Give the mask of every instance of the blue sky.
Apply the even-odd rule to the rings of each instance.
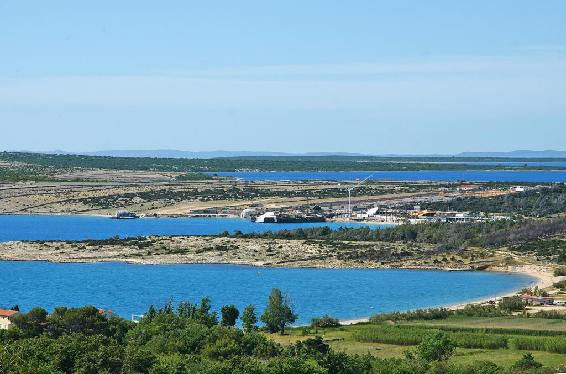
[[[565,1],[374,1],[161,1],[4,1],[0,2],[0,149],[52,150],[159,149],[207,150],[340,151],[371,153],[440,153],[524,149],[566,149],[566,9]]]

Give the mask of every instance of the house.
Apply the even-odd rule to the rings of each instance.
[[[542,297],[525,294],[524,293],[521,297],[521,298],[524,303],[528,305],[553,305],[554,303],[554,298],[550,297]]]
[[[413,211],[413,216],[415,216],[418,218],[431,218],[435,217],[436,213],[436,211],[430,210],[422,210],[414,212]]]
[[[463,183],[458,186],[457,189],[459,192],[463,192],[476,191],[480,189],[480,186],[475,184],[471,184]]]
[[[11,324],[11,318],[15,315],[19,313],[19,312],[14,310],[10,310],[0,309],[0,329],[8,329],[8,328]]]
[[[102,316],[108,319],[109,319],[115,316],[115,314],[112,310],[108,309],[98,309],[98,313]]]
[[[251,219],[257,216],[258,214],[256,209],[252,208],[247,208],[243,210],[242,210],[240,214],[240,217],[244,219]]]

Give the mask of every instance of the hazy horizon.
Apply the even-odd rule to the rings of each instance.
[[[163,4],[135,1],[111,2],[106,0],[95,3],[6,2],[0,5],[0,47],[4,53],[0,71],[0,149],[23,149],[34,151],[61,149],[71,152],[122,149],[258,150],[300,153],[315,151],[378,154],[450,154],[466,151],[509,151],[517,149],[563,149],[566,136],[566,43],[565,2],[554,0],[538,3],[506,0],[495,3],[485,0],[468,4],[444,0],[432,3],[408,1],[390,2],[362,0],[348,3],[304,2],[265,3],[259,1],[200,3],[174,1]]]
[[[0,151],[9,152],[28,152],[44,154],[63,154],[97,156],[136,157],[193,158],[233,157],[246,156],[266,156],[270,157],[277,156],[356,156],[379,157],[479,157],[538,158],[566,158],[566,150],[523,150],[501,151],[465,151],[453,153],[409,154],[396,153],[380,154],[348,152],[334,152],[320,151],[298,152],[274,151],[250,150],[197,150],[165,149],[118,149],[96,150],[70,151],[59,149],[32,151],[34,150],[16,149],[6,149]]]

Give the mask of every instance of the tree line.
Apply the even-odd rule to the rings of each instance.
[[[493,248],[524,243],[562,233],[566,231],[566,216],[553,217],[555,218],[538,219],[502,220],[491,222],[465,223],[439,223],[405,224],[382,229],[375,229],[367,227],[353,228],[341,228],[334,230],[327,227],[305,228],[259,233],[244,233],[237,231],[231,234],[226,232],[221,235],[246,238],[288,239],[309,240],[348,241],[372,241],[418,243],[426,243],[436,245],[438,249],[449,250],[462,250],[470,246],[487,247]]]
[[[350,157],[340,156],[323,156],[303,157],[299,156],[281,157],[262,156],[258,157],[223,157],[207,159],[135,157],[90,156],[80,155],[27,153],[23,152],[0,152],[0,161],[20,162],[32,165],[61,169],[72,168],[97,168],[115,170],[131,170],[181,172],[213,172],[246,170],[263,171],[388,171],[403,170],[407,171],[416,170],[480,170],[509,169],[548,170],[548,168],[535,166],[484,165],[461,163],[438,163],[437,159],[421,158],[394,158],[359,156]],[[464,162],[471,159],[458,159]]]
[[[504,213],[535,217],[546,216],[559,213],[566,211],[566,185],[562,184],[557,184],[552,186],[543,188],[514,193],[493,197],[485,198],[473,196],[469,197],[460,197],[452,200],[424,203],[420,205],[424,209],[428,209],[444,211],[462,211],[496,213]]]
[[[269,339],[256,325],[257,319],[253,308],[247,307],[242,314],[243,328],[235,327],[239,312],[235,306],[227,305],[221,308],[221,319],[210,309],[210,300],[204,299],[198,304],[183,301],[175,309],[170,303],[160,308],[151,307],[138,324],[113,316],[105,316],[95,307],[70,308],[60,307],[50,314],[38,307],[27,313],[22,313],[13,318],[13,325],[7,330],[0,330],[0,373],[32,373],[131,374],[135,373],[168,374],[188,373],[209,374],[382,374],[443,373],[494,374],[505,370],[492,362],[482,361],[461,365],[449,363],[457,345],[462,344],[463,335],[440,331],[420,335],[416,346],[407,350],[404,358],[379,358],[369,354],[361,355],[336,352],[320,337],[309,338],[284,346]],[[265,313],[260,318],[266,325],[264,332],[283,332],[286,324],[297,318],[282,292],[274,288],[269,298]],[[518,373],[526,369],[538,370],[541,366],[530,353],[513,365],[509,372]],[[537,347],[534,342],[525,340],[522,344]],[[550,371],[535,371],[542,374]]]

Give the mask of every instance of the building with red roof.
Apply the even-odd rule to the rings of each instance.
[[[11,323],[11,318],[20,312],[13,310],[0,309],[0,329],[8,329],[12,322]]]

